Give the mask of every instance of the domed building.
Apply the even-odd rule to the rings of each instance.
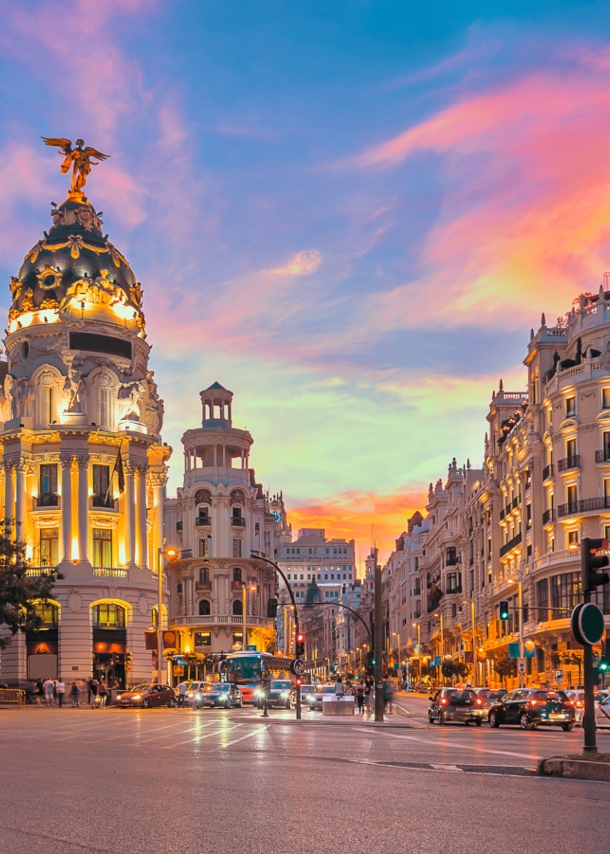
[[[34,574],[56,566],[64,577],[55,586],[53,601],[40,607],[45,626],[38,632],[14,636],[2,656],[2,679],[13,684],[43,676],[62,677],[65,681],[96,676],[124,683],[151,679],[151,654],[145,650],[144,632],[156,618],[158,570],[163,539],[163,493],[171,449],[160,441],[164,407],[148,364],[150,347],[146,339],[141,288],[125,258],[104,235],[101,216],[81,192],[71,192],[65,202],[51,211],[53,225],[26,255],[17,276],[11,278],[11,305],[5,339],[7,362],[0,363],[0,446],[0,498],[16,539],[25,541]]]
[[[200,393],[202,413],[201,426],[186,431],[182,437],[185,465],[183,484],[176,497],[165,500],[165,534],[167,542],[179,546],[181,558],[170,563],[171,606],[170,622],[178,653],[198,653],[215,656],[248,648],[263,652],[276,649],[275,621],[268,611],[269,600],[275,600],[276,588],[275,570],[263,558],[274,560],[277,549],[291,538],[282,496],[270,496],[256,480],[254,471],[250,466],[250,450],[254,440],[249,432],[234,427],[232,421],[232,392],[216,382]]]

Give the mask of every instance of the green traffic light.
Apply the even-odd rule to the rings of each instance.
[[[505,600],[501,600],[499,604],[499,613],[501,621],[506,621],[510,619],[509,601]]]

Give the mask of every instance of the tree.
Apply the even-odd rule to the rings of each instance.
[[[26,556],[25,543],[13,541],[10,535],[11,529],[10,522],[5,521],[0,523],[0,625],[6,624],[13,636],[19,631],[23,632],[37,630],[42,624],[42,619],[36,611],[36,601],[45,601],[50,597],[56,580],[63,578],[52,566],[39,575],[27,574],[31,566]],[[0,649],[5,648],[10,641],[0,637]]]
[[[501,677],[502,681],[509,676],[514,677],[517,673],[517,663],[516,659],[511,659],[506,656],[504,656],[495,660],[493,665],[494,669]]]
[[[450,678],[454,676],[458,678],[464,678],[470,671],[468,665],[462,662],[445,662],[442,666],[442,672],[444,676]]]

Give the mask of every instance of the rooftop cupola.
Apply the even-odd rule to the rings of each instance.
[[[202,404],[202,427],[216,427],[222,424],[231,427],[232,421],[232,416],[231,412],[233,393],[225,388],[218,382],[214,382],[210,387],[205,390],[200,392],[200,396]]]

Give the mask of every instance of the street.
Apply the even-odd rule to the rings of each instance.
[[[254,709],[224,711],[39,708],[0,710],[1,783],[3,794],[0,851],[54,854],[92,851],[149,854],[156,852],[351,852],[415,852],[461,854],[478,845],[514,852],[596,852],[606,850],[609,784],[533,777],[532,771],[539,757],[580,751],[583,730],[567,734],[558,730],[523,732],[515,728],[431,727],[425,723],[426,700],[399,695],[400,709],[381,727],[356,718],[328,721],[309,711],[299,723],[292,712],[274,710],[266,720]],[[610,733],[600,732],[600,748],[610,750]]]

